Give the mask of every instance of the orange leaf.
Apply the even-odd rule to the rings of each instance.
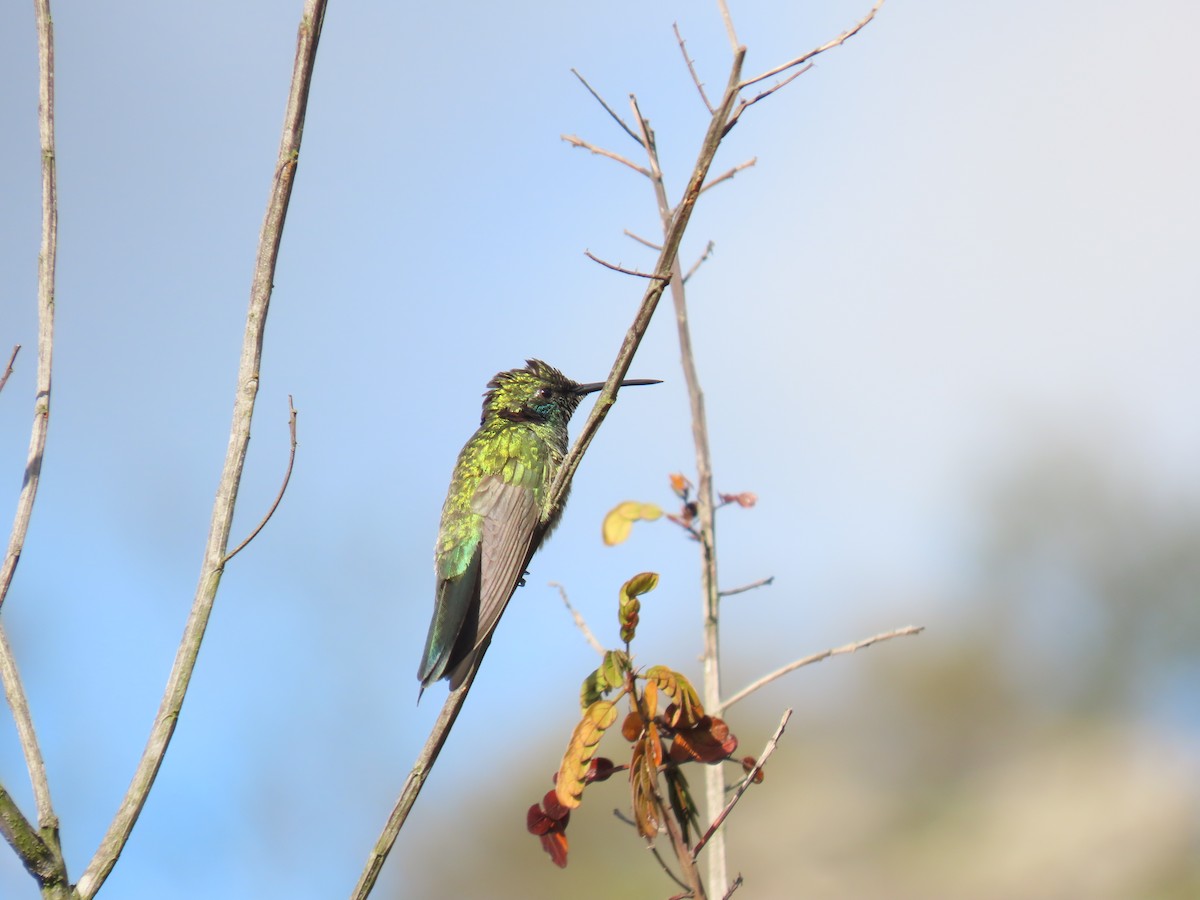
[[[637,710],[631,710],[627,715],[622,726],[622,734],[625,739],[631,743],[637,740],[642,733],[644,726],[643,719]]]
[[[691,483],[686,477],[678,473],[671,473],[669,477],[671,488],[674,493],[682,499],[686,499],[688,493],[691,487]]]
[[[657,768],[661,760],[661,746],[654,726],[650,725],[642,738],[634,746],[630,764],[631,802],[635,821],[640,835],[652,841],[657,835],[660,821],[659,804],[656,795]]]

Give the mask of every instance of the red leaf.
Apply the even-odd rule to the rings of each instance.
[[[737,738],[732,734],[723,720],[705,715],[694,728],[676,731],[668,754],[673,761],[680,762],[691,760],[708,763],[717,763],[729,757],[737,748]]]
[[[543,848],[550,856],[555,865],[561,868],[565,868],[567,861],[568,841],[563,831],[555,831],[541,836],[540,840]]]
[[[616,770],[615,766],[609,758],[597,757],[591,761],[588,772],[584,779],[589,783],[603,781],[607,780]]]

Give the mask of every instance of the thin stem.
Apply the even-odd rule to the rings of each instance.
[[[744,793],[754,781],[777,746],[780,738],[793,712],[790,707],[785,711],[777,728],[753,767],[746,775],[729,801],[715,818],[704,835],[697,842],[692,849],[693,858],[696,858],[713,836],[718,833],[718,829],[739,801]]]
[[[574,147],[585,149],[594,154],[611,159],[624,165],[645,176],[649,177],[650,173],[627,158],[615,152],[597,146],[574,135],[565,135],[560,135],[560,139]]]
[[[6,554],[0,569],[0,607],[6,598],[24,546],[38,489],[49,424],[54,329],[57,240],[57,188],[54,108],[55,82],[53,25],[49,0],[35,0],[35,15],[38,46],[39,74],[39,96],[38,109],[41,156],[42,205],[41,236],[38,265],[38,350],[34,417],[22,488],[18,501]]]
[[[595,636],[584,618],[570,602],[564,586],[556,582],[549,582],[548,586],[557,588],[561,598],[568,611],[572,616],[577,627],[592,648],[603,657],[606,652],[605,648]]]
[[[771,576],[734,588],[719,591],[721,597],[728,597],[773,584],[775,576]]]
[[[0,679],[3,683],[6,699],[11,709],[34,795],[40,828],[58,829],[58,819],[53,809],[45,765],[35,731],[27,699],[5,630],[0,623]]]
[[[0,376],[0,391],[2,391],[12,373],[15,360],[22,345],[16,344],[13,349],[2,376]]]
[[[290,443],[289,458],[281,486],[272,504],[263,518],[251,533],[233,550],[228,553],[222,562],[222,566],[249,545],[268,523],[278,508],[287,489],[293,471],[297,447],[297,412],[293,404],[293,397],[289,394],[289,425]]]
[[[640,278],[665,280],[665,276],[660,275],[656,273],[648,273],[638,270],[625,267],[618,264],[611,263],[595,255],[588,250],[585,250],[584,255],[593,261],[605,267],[618,272]]]
[[[793,67],[801,65],[818,55],[843,44],[850,38],[857,34],[869,23],[873,20],[886,0],[877,0],[867,14],[850,29],[824,44],[805,53],[789,61],[742,82],[740,87],[744,88],[764,80]]]
[[[4,628],[0,623],[0,679],[3,683],[6,698],[11,710],[33,790],[38,816],[37,830],[26,820],[9,795],[0,788],[4,798],[0,810],[0,830],[21,858],[24,865],[42,886],[67,884],[68,878],[59,838],[59,822],[52,805],[45,765],[36,736],[26,696]]]
[[[594,98],[628,135],[640,144],[641,140],[638,136],[621,118],[613,109],[591,86],[588,82],[575,68],[570,70]]]
[[[298,33],[296,53],[279,152],[261,233],[251,291],[227,453],[217,492],[197,590],[185,629],[149,738],[127,792],[106,833],[77,886],[79,897],[90,900],[103,884],[124,847],[146,801],[173,734],[194,667],[222,575],[237,495],[249,442],[251,423],[258,386],[264,332],[281,238],[296,171],[314,62],[324,19],[326,0],[306,0]]]
[[[694,66],[693,60],[688,56],[685,42],[678,27],[677,22],[672,24],[673,29],[681,52],[688,70],[704,104],[710,115],[715,112],[706,94],[702,83],[699,78]]]
[[[878,634],[857,642],[826,650],[794,661],[758,679],[729,698],[714,706],[715,714],[724,714],[730,707],[766,685],[802,667],[820,662],[831,657],[855,652],[881,642],[899,637],[920,634],[926,626],[907,626],[889,632]]]

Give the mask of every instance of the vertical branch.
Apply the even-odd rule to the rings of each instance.
[[[306,0],[298,34],[295,60],[275,174],[262,227],[252,283],[227,453],[218,487],[196,595],[150,736],[126,795],[95,854],[76,886],[79,897],[88,900],[99,890],[119,856],[144,805],[169,745],[187,690],[222,575],[234,509],[250,436],[250,428],[258,386],[263,339],[279,246],[296,171],[311,78],[327,0]]]
[[[706,709],[715,710],[720,706],[719,623],[719,596],[711,462],[703,392],[697,374],[689,330],[685,284],[677,251],[671,261],[670,289],[676,317],[682,367],[688,392],[697,470],[697,533],[701,549],[701,583],[702,593],[704,704]],[[651,179],[664,231],[664,237],[669,237],[673,219],[653,134],[634,100],[632,104],[650,162]],[[708,863],[708,894],[721,897],[726,890],[727,874],[724,832],[717,832],[712,839]],[[705,766],[706,808],[710,819],[725,806],[725,779],[723,766]],[[732,78],[719,112],[730,110],[739,90]],[[718,113],[714,113],[713,124],[718,124]],[[724,118],[719,123],[724,128]]]
[[[35,0],[35,13],[38,43],[39,75],[39,97],[38,108],[41,155],[42,215],[38,270],[38,312],[39,320],[35,412],[23,483],[5,557],[0,569],[0,605],[4,603],[24,545],[38,488],[47,435],[50,404],[55,301],[55,284],[57,241],[57,192],[54,117],[54,42],[49,0]]]

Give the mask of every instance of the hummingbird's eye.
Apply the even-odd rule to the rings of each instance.
[[[536,398],[541,400],[550,399],[551,395],[551,389],[544,387],[537,389],[535,396]]]

